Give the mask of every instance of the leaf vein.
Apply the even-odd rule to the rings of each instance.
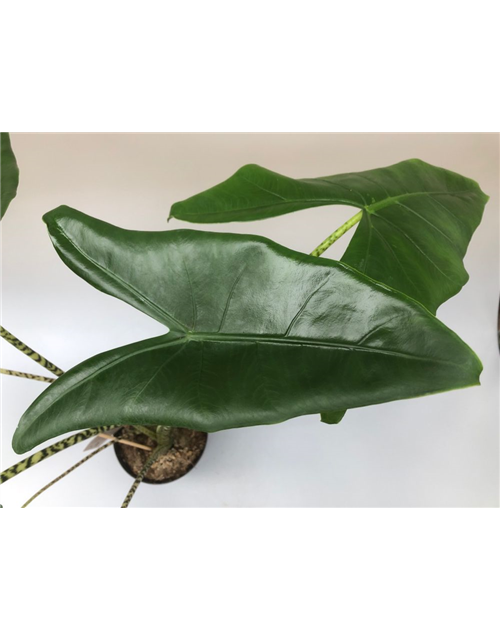
[[[438,227],[436,226],[426,218],[420,214],[415,210],[402,203],[398,203],[398,207],[399,206],[406,209],[415,215],[421,220],[434,229],[444,237],[454,246],[456,245],[453,240]]]
[[[250,184],[265,192],[277,197],[283,201],[287,201],[287,199],[279,194],[265,188],[259,184],[258,184],[254,182],[242,175],[240,175],[241,178]]]
[[[241,278],[247,266],[246,264],[236,278],[231,288],[230,292],[228,296],[224,310],[218,330],[220,332],[225,321],[229,306],[237,285]]]
[[[289,324],[283,336],[288,336],[291,330],[300,317],[314,295],[319,292],[322,287],[329,281],[329,274],[323,281],[307,298],[299,310]]]
[[[188,280],[190,291],[191,300],[192,306],[192,330],[194,331],[196,326],[197,318],[197,308],[195,300],[194,291],[192,283],[190,276],[184,257],[181,252],[181,260]]]
[[[436,269],[438,271],[449,281],[454,282],[428,255],[414,240],[399,227],[387,219],[375,213],[370,214],[377,217],[385,222],[394,228],[410,242]]]

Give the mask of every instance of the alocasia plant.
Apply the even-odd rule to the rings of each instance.
[[[118,424],[171,425],[208,432],[231,428],[274,423],[304,414],[321,413],[324,422],[339,423],[347,409],[479,384],[481,364],[474,352],[434,316],[439,305],[458,292],[468,279],[462,261],[472,235],[480,221],[487,198],[474,181],[414,159],[387,168],[315,179],[293,180],[254,165],[245,166],[225,182],[173,206],[171,216],[194,223],[254,220],[327,204],[348,204],[361,209],[308,256],[257,236],[181,230],[158,232],[128,231],[103,222],[68,207],[59,207],[44,216],[53,244],[66,265],[95,287],[128,303],[167,326],[169,333],[94,356],[60,376],[25,412],[14,435],[13,447],[20,454],[64,432],[86,429],[62,442],[66,446]],[[336,239],[359,222],[359,226],[340,262],[319,257]],[[30,465],[33,457],[0,475],[1,482]],[[39,453],[40,459],[56,452],[50,447]]]
[[[170,333],[97,355],[64,374],[37,399],[22,418],[12,444],[19,454],[59,434],[103,424],[168,424],[205,431],[279,422],[298,415],[340,410],[478,384],[481,365],[471,350],[421,305],[400,292],[380,284],[340,262],[304,255],[260,237],[184,230],[159,232],[128,231],[108,224],[64,206],[44,215],[52,240],[60,256],[71,269],[100,290],[119,297],[169,327]]]

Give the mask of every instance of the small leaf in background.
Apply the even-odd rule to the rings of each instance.
[[[488,198],[474,181],[458,174],[418,160],[408,160],[388,167],[366,171],[312,179],[291,179],[256,165],[244,166],[225,182],[172,206],[170,216],[194,223],[211,223],[256,220],[314,207],[335,204],[351,205],[363,211],[362,219],[341,261],[377,280],[409,295],[434,313],[441,304],[460,291],[469,278],[463,266],[463,259],[472,236],[480,221]]]
[[[19,179],[19,170],[17,164],[16,159],[12,150],[9,134],[2,132],[0,135],[0,199],[1,203],[0,212],[0,219],[3,217],[10,203],[16,195]]]

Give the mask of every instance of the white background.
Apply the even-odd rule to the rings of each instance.
[[[496,515],[494,509],[132,509],[17,623],[17,639],[84,640],[136,640],[140,638],[174,638],[178,640],[248,640],[261,639],[370,640]],[[53,572],[46,557],[61,565],[69,556],[69,539],[77,550],[83,535],[98,528],[113,513],[112,509],[35,509],[18,516],[31,531],[18,537],[16,557],[7,557],[6,575],[17,588],[6,590],[6,608],[18,608],[31,587],[33,593]],[[14,616],[7,621],[5,640],[14,638]]]
[[[480,387],[349,411],[340,425],[323,425],[317,416],[302,417],[277,425],[231,430],[209,435],[207,448],[198,466],[184,478],[166,486],[141,485],[134,499],[133,506],[174,506],[255,507],[297,506],[348,507],[497,506],[499,500],[498,471],[498,351],[496,341],[496,318],[498,303],[498,137],[493,134],[373,134],[275,134],[170,134],[47,134],[12,135],[12,143],[20,168],[20,189],[3,222],[3,326],[65,370],[98,352],[163,333],[164,328],[138,311],[94,289],[71,272],[57,257],[40,216],[62,203],[122,227],[150,230],[164,229],[171,204],[226,179],[243,164],[254,162],[291,177],[313,177],[374,168],[415,157],[474,178],[490,197],[482,223],[472,240],[465,263],[471,279],[461,293],[441,307],[437,315],[477,352],[484,365]],[[105,450],[44,494],[32,506],[119,506],[132,481],[118,465],[112,449]],[[355,211],[347,207],[329,206],[250,223],[197,226],[202,229],[262,234],[295,249],[308,253]],[[21,459],[11,451],[10,441],[19,417],[43,388],[43,383],[2,376],[2,468]],[[16,506],[82,456],[83,443],[38,465],[3,486],[3,506]],[[5,342],[2,346],[3,367],[43,374],[43,370]],[[329,249],[325,256],[340,258],[354,230]],[[172,219],[167,228],[190,226]]]

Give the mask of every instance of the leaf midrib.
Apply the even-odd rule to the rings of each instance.
[[[322,348],[339,349],[349,351],[359,351],[373,353],[378,353],[391,356],[439,363],[452,366],[459,366],[450,361],[438,359],[433,357],[418,356],[392,350],[381,349],[376,347],[366,347],[362,346],[357,343],[344,343],[300,337],[293,337],[281,335],[261,334],[223,334],[214,332],[210,333],[197,332],[195,333],[189,333],[185,336],[188,340],[204,342],[234,342],[255,343],[255,342],[281,345],[285,344],[315,348]]]
[[[380,210],[393,203],[398,203],[402,199],[418,196],[440,196],[444,195],[448,196],[461,197],[466,194],[473,195],[477,192],[470,190],[461,190],[459,191],[426,191],[405,193],[397,196],[392,196],[379,201],[372,202],[368,205],[359,201],[336,198],[305,198],[297,200],[284,200],[277,202],[242,208],[210,211],[204,211],[203,214],[208,215],[234,213],[238,213],[248,211],[255,211],[263,208],[287,206],[305,203],[313,205],[318,202],[317,206],[325,206],[331,204],[337,204],[358,207],[369,212]],[[183,212],[184,218],[195,217],[196,219],[200,213],[193,213]],[[333,184],[335,186],[342,186]]]
[[[277,344],[287,344],[297,346],[337,349],[358,351],[374,353],[424,361],[438,362],[455,367],[456,364],[446,360],[442,360],[432,357],[424,357],[391,350],[362,346],[355,343],[341,343],[330,341],[310,339],[299,337],[286,337],[278,335],[248,334],[229,334],[193,332],[187,332],[172,340],[155,345],[149,346],[118,358],[100,368],[83,380],[76,383],[71,389],[91,379],[103,371],[114,366],[119,363],[143,353],[182,344],[186,342],[214,342],[218,343],[231,342]],[[172,331],[158,338],[164,337],[179,333]]]
[[[377,201],[365,206],[364,209],[370,214],[394,203],[399,204],[401,200],[411,197],[426,196],[438,196],[443,195],[455,197],[461,197],[465,194],[473,195],[475,192],[471,190],[462,190],[458,191],[443,191],[435,192],[431,191],[411,192],[389,197],[379,201]]]
[[[465,366],[445,360],[438,359],[434,357],[425,357],[372,347],[361,346],[356,343],[341,343],[337,342],[276,335],[250,334],[229,334],[193,332],[180,333],[176,331],[172,331],[162,336],[157,339],[165,338],[170,335],[179,337],[157,344],[148,346],[117,358],[99,368],[91,374],[73,384],[64,391],[64,395],[91,381],[99,374],[129,359],[150,351],[182,345],[192,341],[222,343],[226,342],[241,343],[253,343],[300,346],[312,348],[328,348],[328,349],[374,353],[407,359],[438,363],[452,367],[460,367]],[[42,414],[49,410],[61,397],[56,397],[52,402],[43,408]],[[64,375],[53,385],[55,386],[64,379]]]

